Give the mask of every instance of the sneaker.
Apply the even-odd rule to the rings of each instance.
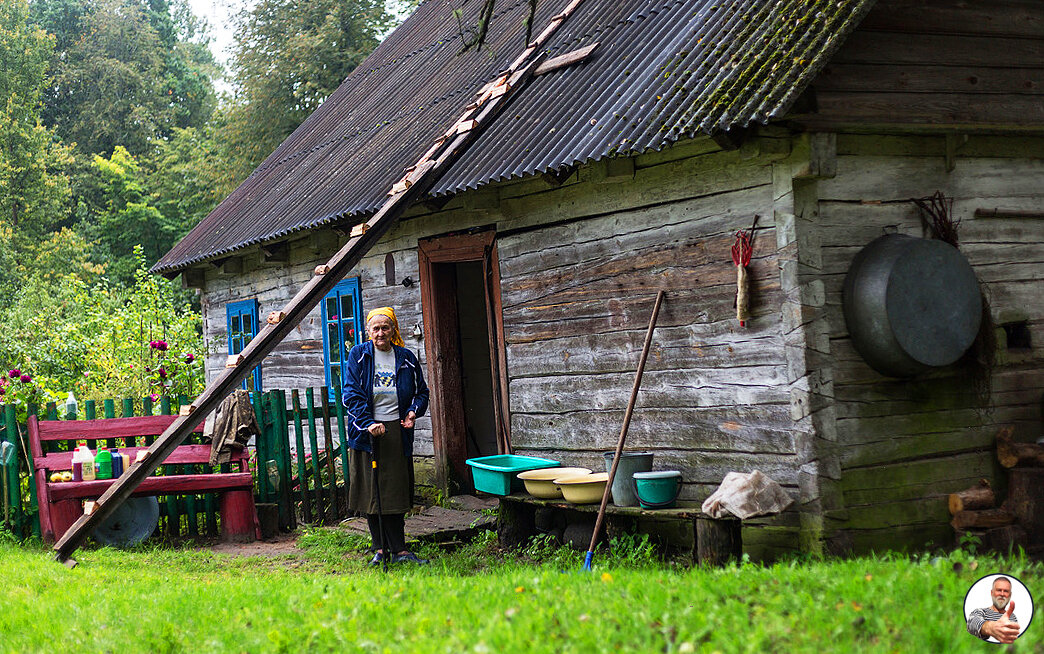
[[[411,552],[407,552],[404,554],[399,554],[394,556],[393,561],[395,563],[412,563],[420,565],[425,565],[429,563],[429,560],[420,558]]]
[[[374,567],[379,565],[383,562],[384,558],[382,552],[378,551],[371,560],[368,565]]]

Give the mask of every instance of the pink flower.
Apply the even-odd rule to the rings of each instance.
[[[148,396],[150,400],[154,402],[159,399],[159,395],[155,393],[153,393]]]
[[[193,354],[190,353],[185,355],[185,363],[190,364],[195,360],[195,358]]]
[[[28,373],[27,373],[20,375],[20,379],[23,383],[27,383],[30,382],[32,378],[31,377]]]
[[[164,368],[160,368],[156,371],[161,378],[165,378],[167,374]]]
[[[0,387],[0,395],[3,395],[6,391],[6,389],[2,387]]]
[[[167,342],[160,340],[161,341],[156,341],[155,348],[160,351],[165,351],[169,348]]]
[[[20,370],[16,368],[9,371],[9,376],[12,380],[13,379],[19,378],[21,371]]]

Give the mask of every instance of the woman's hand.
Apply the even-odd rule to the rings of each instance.
[[[375,422],[374,424],[370,425],[367,429],[372,436],[383,436],[386,430],[384,424],[380,422]]]
[[[399,422],[403,428],[410,429],[414,427],[416,418],[416,413],[413,411],[409,411],[404,419]]]

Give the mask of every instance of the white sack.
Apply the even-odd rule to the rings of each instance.
[[[757,516],[780,513],[792,504],[793,500],[777,482],[756,470],[750,473],[731,472],[726,475],[721,484],[703,503],[701,511],[715,518],[722,518],[730,514],[741,519],[745,519]]]

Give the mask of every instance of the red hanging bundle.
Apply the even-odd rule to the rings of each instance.
[[[756,215],[750,229],[736,232],[735,241],[731,249],[733,263],[737,268],[737,293],[736,306],[737,318],[741,327],[745,326],[749,316],[749,280],[746,267],[750,264],[753,251],[754,231],[759,217]]]

